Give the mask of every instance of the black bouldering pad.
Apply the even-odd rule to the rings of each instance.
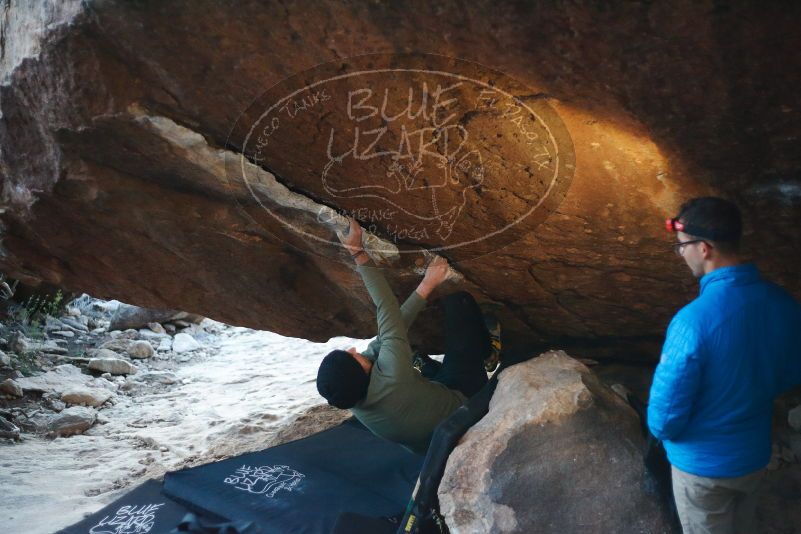
[[[58,532],[58,534],[167,534],[179,524],[188,511],[185,507],[166,497],[162,492],[162,483],[158,480],[149,480],[98,511],[77,523]],[[216,520],[220,518],[208,517]]]
[[[340,514],[348,512],[376,517],[395,516],[402,513],[413,491],[423,458],[396,444],[376,436],[353,419],[338,426],[302,439],[260,451],[205,465],[165,474],[164,494],[191,509],[236,521],[252,521],[266,533],[281,532],[330,534]]]

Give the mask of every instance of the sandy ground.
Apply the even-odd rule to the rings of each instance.
[[[100,412],[106,424],[96,424],[84,434],[51,440],[26,435],[22,443],[0,445],[0,531],[9,533],[48,534],[70,525],[99,509],[149,478],[159,478],[166,472],[264,448],[284,423],[305,409],[321,402],[314,383],[318,361],[331,349],[355,346],[362,351],[370,341],[339,337],[322,344],[244,328],[224,326],[212,344],[219,349],[202,360],[194,359],[171,370],[177,377],[178,383],[130,396],[119,395],[117,404]]]

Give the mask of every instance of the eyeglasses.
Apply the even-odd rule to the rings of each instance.
[[[673,252],[678,256],[682,256],[684,248],[687,245],[703,242],[709,247],[713,247],[706,240],[700,239],[696,239],[694,240],[690,240],[682,242],[679,242],[672,244]]]

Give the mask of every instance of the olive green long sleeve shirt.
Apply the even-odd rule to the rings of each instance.
[[[370,265],[362,265],[357,268],[376,307],[378,330],[377,337],[362,354],[373,362],[367,396],[352,408],[353,415],[375,434],[399,443],[420,454],[425,454],[432,434],[436,426],[447,417],[466,400],[464,395],[441,384],[424,378],[412,365],[412,352],[406,333],[419,312],[425,308],[426,300],[415,291],[407,299],[401,307],[380,269]]]

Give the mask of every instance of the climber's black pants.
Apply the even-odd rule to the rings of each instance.
[[[459,291],[440,298],[440,304],[444,313],[444,333],[445,347],[443,363],[427,358],[422,370],[423,375],[433,381],[441,383],[452,389],[460,391],[468,398],[475,394],[488,380],[483,361],[489,356],[491,348],[490,336],[485,325],[481,311],[472,295],[465,291]]]

